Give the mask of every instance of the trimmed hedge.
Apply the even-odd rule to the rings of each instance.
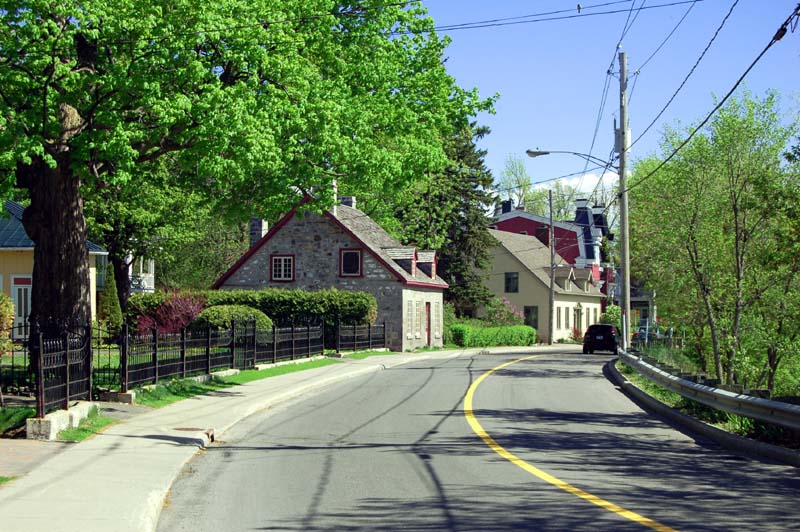
[[[4,294],[0,293],[0,354],[5,351],[9,350],[12,346],[11,335],[11,330],[14,324],[15,310],[12,298]]]
[[[126,318],[129,324],[137,324],[142,316],[155,316],[161,308],[167,307],[172,298],[190,295],[195,299],[204,302],[204,308],[222,305],[241,305],[257,309],[267,315],[277,324],[287,324],[293,321],[301,322],[307,319],[321,317],[326,323],[333,324],[338,320],[343,323],[374,323],[377,316],[377,303],[373,295],[365,292],[344,291],[335,289],[312,291],[296,289],[270,289],[260,290],[215,290],[184,292],[158,292],[150,294],[135,294],[130,299]]]
[[[536,341],[536,331],[533,327],[525,326],[478,327],[462,324],[455,324],[450,327],[453,340],[457,345],[464,347],[520,346],[526,346],[533,345]]]
[[[204,330],[209,327],[216,330],[230,328],[232,320],[241,321],[249,321],[256,320],[256,330],[266,330],[272,328],[272,320],[265,314],[259,310],[254,308],[241,305],[220,305],[207,308],[200,313],[191,324],[192,330]]]

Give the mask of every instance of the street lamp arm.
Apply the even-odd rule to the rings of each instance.
[[[553,154],[569,154],[577,156],[594,163],[603,166],[610,166],[610,161],[604,161],[597,157],[591,155],[578,152],[555,150],[535,150],[529,149],[525,151],[528,156],[533,158]]]

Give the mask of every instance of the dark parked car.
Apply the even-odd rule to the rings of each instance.
[[[618,351],[617,336],[617,330],[613,325],[605,324],[590,325],[584,336],[583,349],[583,354],[590,354],[596,351],[610,351],[616,355]]]

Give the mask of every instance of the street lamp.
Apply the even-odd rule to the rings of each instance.
[[[533,158],[553,154],[567,154],[574,155],[601,166],[611,166],[611,161],[604,161],[595,156],[578,152],[557,150],[553,151],[527,149],[526,153],[528,156]]]
[[[621,303],[623,315],[622,332],[622,343],[623,351],[627,349],[629,337],[628,331],[630,326],[629,321],[630,317],[630,294],[627,213],[627,192],[625,186],[623,174],[624,170],[621,158],[619,171],[620,177],[620,185],[621,233],[620,242],[623,258],[621,266],[622,286]],[[550,342],[552,345],[554,304],[554,264],[555,260],[553,220],[552,213],[552,191],[549,191],[550,221],[549,237],[551,254],[550,283],[550,322],[549,326],[550,336]],[[537,150],[527,149],[526,154],[532,158],[554,154],[566,154],[578,156],[588,161],[607,167],[611,165],[611,161],[604,161],[592,155],[578,152],[557,150]]]

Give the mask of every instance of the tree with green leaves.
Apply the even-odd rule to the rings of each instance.
[[[692,325],[708,338],[712,368],[718,379],[732,383],[748,372],[748,359],[743,359],[752,349],[753,328],[765,310],[762,305],[775,305],[776,285],[790,291],[796,282],[790,266],[796,259],[775,254],[775,249],[786,244],[782,226],[790,217],[781,215],[773,208],[783,204],[781,197],[792,180],[781,157],[797,124],[784,124],[775,93],[758,100],[745,91],[724,106],[705,129],[697,135],[671,160],[654,174],[659,159],[652,157],[639,162],[631,180],[631,243],[634,272],[658,292],[662,312],[676,313],[672,318],[695,319]],[[684,138],[685,132],[668,130],[664,142],[664,152],[671,152]]]
[[[515,206],[526,206],[530,203],[532,208],[536,208],[539,198],[534,192],[531,178],[525,166],[524,160],[521,156],[513,154],[508,154],[505,159],[504,163],[504,167],[498,180],[497,188],[500,192],[501,198],[512,201]]]
[[[115,281],[114,269],[109,267],[106,272],[104,289],[100,294],[98,304],[98,319],[104,326],[109,336],[114,337],[119,334],[123,323],[122,312],[117,292],[117,287]]]
[[[180,170],[169,182],[179,189],[204,193],[249,216],[253,210],[284,212],[305,190],[318,189],[321,209],[332,202],[331,180],[358,182],[364,187],[392,194],[427,172],[441,171],[447,161],[443,143],[453,135],[455,116],[462,122],[492,104],[460,89],[446,72],[442,57],[448,40],[437,37],[432,21],[418,2],[398,4],[374,0],[351,3],[328,0],[224,0],[175,3],[158,0],[66,0],[57,3],[9,1],[0,12],[0,165],[2,193],[8,195],[13,185],[28,190],[31,201],[22,221],[35,246],[31,318],[85,324],[89,318],[89,275],[83,195],[106,188],[140,189],[160,159],[169,155]]]

